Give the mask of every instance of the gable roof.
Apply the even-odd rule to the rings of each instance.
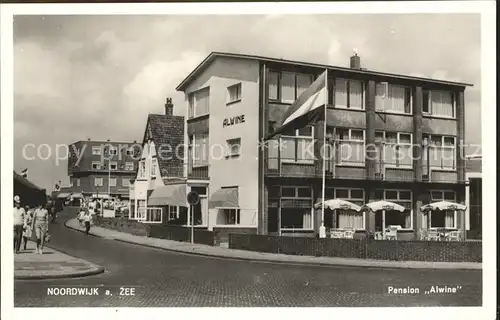
[[[154,143],[156,151],[158,164],[162,177],[172,176],[173,177],[182,177],[183,171],[179,173],[178,165],[183,166],[184,158],[183,148],[180,152],[179,159],[176,159],[176,155],[175,150],[178,144],[184,144],[184,117],[171,115],[149,114],[148,117],[143,140],[143,146],[150,138]],[[162,150],[167,151],[172,158],[159,156]],[[169,146],[172,148],[164,149],[159,149],[163,146]]]
[[[176,87],[176,91],[184,91],[189,84],[214,61],[219,57],[234,58],[252,60],[256,60],[262,62],[269,62],[316,68],[323,69],[327,69],[337,71],[341,71],[359,74],[390,77],[389,78],[422,81],[430,83],[440,84],[464,87],[467,86],[473,86],[472,84],[425,78],[396,74],[380,72],[363,69],[356,69],[320,64],[298,61],[289,60],[253,55],[232,53],[220,52],[212,52]]]
[[[16,181],[20,183],[29,188],[39,190],[46,190],[44,189],[39,187],[25,178],[21,175],[14,171],[14,181]]]

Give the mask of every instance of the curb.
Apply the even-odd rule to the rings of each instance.
[[[267,263],[291,265],[326,267],[334,267],[374,269],[381,269],[398,270],[402,269],[419,270],[455,270],[466,271],[482,271],[482,267],[478,269],[470,268],[451,268],[429,267],[407,266],[386,266],[364,265],[332,263],[314,262],[306,262],[286,261],[270,259],[260,259],[230,256],[219,254],[213,254],[202,252],[197,252],[179,249],[161,247],[152,245],[134,242],[132,241],[114,238],[108,238],[110,239],[119,242],[150,248],[158,249],[166,251],[192,255],[231,260],[255,262],[258,263]],[[77,229],[67,225],[66,220],[65,226],[70,229],[82,232],[84,231]],[[92,236],[105,239],[106,238],[98,235],[92,234]]]
[[[14,275],[14,280],[36,280],[59,279],[63,279],[76,278],[83,277],[100,274],[105,272],[105,269],[102,267],[96,267],[92,270],[90,270],[81,272],[71,273],[56,275],[44,275],[22,276],[18,276]]]

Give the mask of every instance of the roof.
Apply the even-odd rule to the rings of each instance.
[[[473,86],[472,84],[433,79],[429,78],[416,77],[404,75],[379,72],[363,69],[362,70],[328,65],[297,61],[274,58],[255,55],[242,54],[218,52],[212,52],[176,87],[176,91],[184,91],[186,87],[218,57],[235,58],[251,60],[256,60],[262,62],[270,62],[309,67],[334,70],[368,75],[389,77],[397,79],[401,79],[423,81],[430,83],[440,84],[464,87],[467,86]]]
[[[466,159],[466,172],[472,172],[481,173],[482,171],[482,159],[480,158],[472,158],[470,159]]]
[[[114,145],[119,144],[123,144],[132,145],[136,143],[136,142],[131,141],[133,142],[114,141],[110,141],[92,140],[79,140],[68,145],[71,145],[79,143],[92,143],[109,144]]]
[[[184,159],[182,153],[182,159],[174,159],[176,151],[177,144],[184,144],[184,117],[180,116],[159,114],[149,114],[143,140],[144,144],[148,136],[148,129],[150,129],[151,139],[154,143],[157,154],[160,153],[158,148],[161,146],[171,146],[171,149],[163,150],[169,152],[170,157],[157,157],[158,164],[162,177],[166,177],[168,176],[173,177],[177,176],[175,165],[179,162],[179,163],[182,168]],[[180,141],[176,141],[177,138]]]
[[[466,155],[466,159],[482,159],[482,154],[469,154],[471,155]]]
[[[16,181],[26,186],[26,187],[38,190],[46,190],[37,186],[33,183],[28,180],[21,175],[14,171],[14,181]]]

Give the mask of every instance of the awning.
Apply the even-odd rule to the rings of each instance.
[[[83,197],[82,193],[74,193],[70,195],[72,196],[70,197],[75,198],[83,198]]]
[[[186,184],[174,184],[172,185],[165,185],[154,189],[148,198],[148,207],[153,206],[164,206],[166,205],[188,207],[187,201],[186,188]]]
[[[57,198],[68,198],[70,195],[70,193],[59,193],[57,196]]]
[[[217,191],[210,197],[209,202],[209,209],[218,208],[239,208],[238,193],[238,188],[222,188]]]

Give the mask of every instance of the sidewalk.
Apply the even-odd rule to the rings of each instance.
[[[88,262],[65,254],[50,248],[45,247],[42,255],[35,253],[36,244],[30,240],[27,251],[21,250],[19,254],[14,254],[14,279],[19,280],[67,278],[79,277],[97,274],[104,272],[103,268]]]
[[[172,251],[214,257],[242,260],[305,265],[336,266],[388,268],[427,269],[453,269],[482,270],[482,263],[458,262],[433,262],[372,260],[330,257],[297,256],[281,254],[265,253],[216,247],[162,239],[143,237],[95,226],[90,229],[91,234],[99,237],[156,248]],[[71,219],[64,224],[69,228],[84,232],[83,231],[76,219]]]

